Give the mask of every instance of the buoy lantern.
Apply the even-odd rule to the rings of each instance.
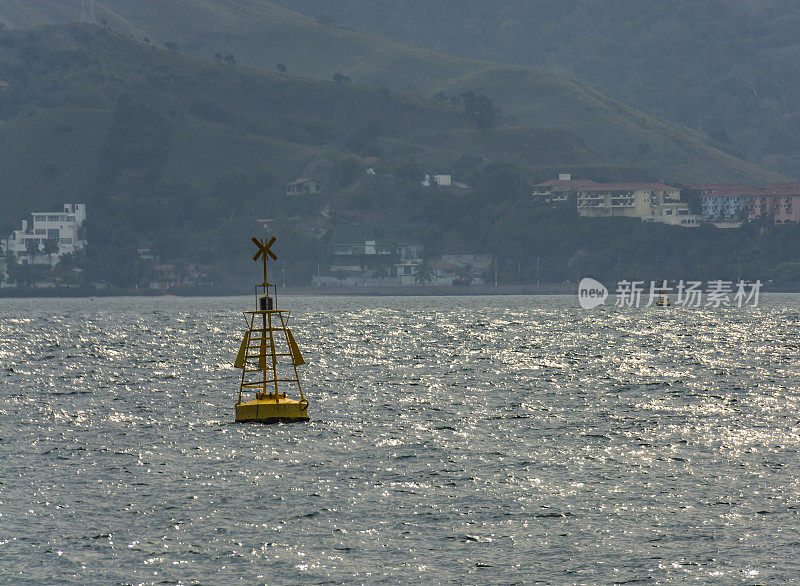
[[[278,309],[276,285],[270,284],[267,279],[267,259],[278,259],[270,249],[276,238],[260,240],[254,237],[253,241],[259,249],[252,259],[263,262],[263,283],[255,285],[256,309],[243,312],[247,325],[234,365],[242,370],[238,399],[235,408],[236,422],[254,422],[269,423],[307,421],[309,403],[303,393],[298,373],[298,366],[306,364],[291,331],[287,326],[291,314],[289,310]],[[287,398],[287,391],[295,391],[300,399]],[[254,398],[247,400],[252,393]]]

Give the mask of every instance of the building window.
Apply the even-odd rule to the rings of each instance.
[[[48,229],[47,232],[47,239],[55,240],[59,240],[60,233],[59,229]]]

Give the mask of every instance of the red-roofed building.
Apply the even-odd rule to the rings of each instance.
[[[536,185],[532,193],[532,197],[542,203],[575,206],[579,215],[590,217],[635,217],[647,221],[659,222],[689,227],[699,226],[700,218],[691,214],[687,204],[681,202],[679,189],[660,182],[616,183],[600,183],[590,180],[574,180],[568,175],[562,175],[556,180],[552,180]]]
[[[690,186],[691,190],[699,192],[700,195],[710,194],[720,192],[720,193],[724,192],[728,193],[735,192],[743,192],[752,191],[752,188],[739,184],[699,184]]]
[[[592,180],[584,179],[580,179],[572,180],[570,174],[561,174],[558,179],[550,180],[534,186],[531,195],[534,201],[538,203],[560,206],[574,206],[576,201],[578,189],[585,187],[600,185]]]
[[[725,223],[726,227],[737,225],[742,221],[747,209],[750,195],[758,190],[739,184],[703,184],[690,187],[699,194],[701,203],[701,212],[704,220],[714,222],[717,226]]]
[[[800,222],[800,183],[785,183],[781,184],[771,184],[749,195],[747,208],[749,220],[753,220],[759,217],[766,216],[771,218],[775,224]]]

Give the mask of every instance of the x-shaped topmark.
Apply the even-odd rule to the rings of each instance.
[[[260,240],[253,236],[252,240],[256,245],[259,249],[257,253],[253,257],[254,262],[260,258],[258,257],[264,256],[265,261],[267,255],[274,260],[278,260],[276,256],[270,249],[271,245],[276,241],[276,237],[272,237],[266,244],[263,240]]]

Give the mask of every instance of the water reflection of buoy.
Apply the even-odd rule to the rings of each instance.
[[[308,401],[304,396],[299,377],[297,367],[306,363],[291,331],[287,326],[291,311],[278,309],[276,286],[267,281],[267,267],[268,257],[273,260],[277,258],[270,248],[275,241],[273,236],[268,242],[252,238],[259,249],[252,260],[262,259],[264,278],[262,283],[255,286],[256,310],[242,312],[248,325],[233,366],[242,370],[238,399],[235,408],[237,422],[261,422],[266,423],[308,421]],[[300,400],[287,398],[287,391],[294,390],[295,385]],[[254,399],[243,401],[249,393],[254,393]]]

